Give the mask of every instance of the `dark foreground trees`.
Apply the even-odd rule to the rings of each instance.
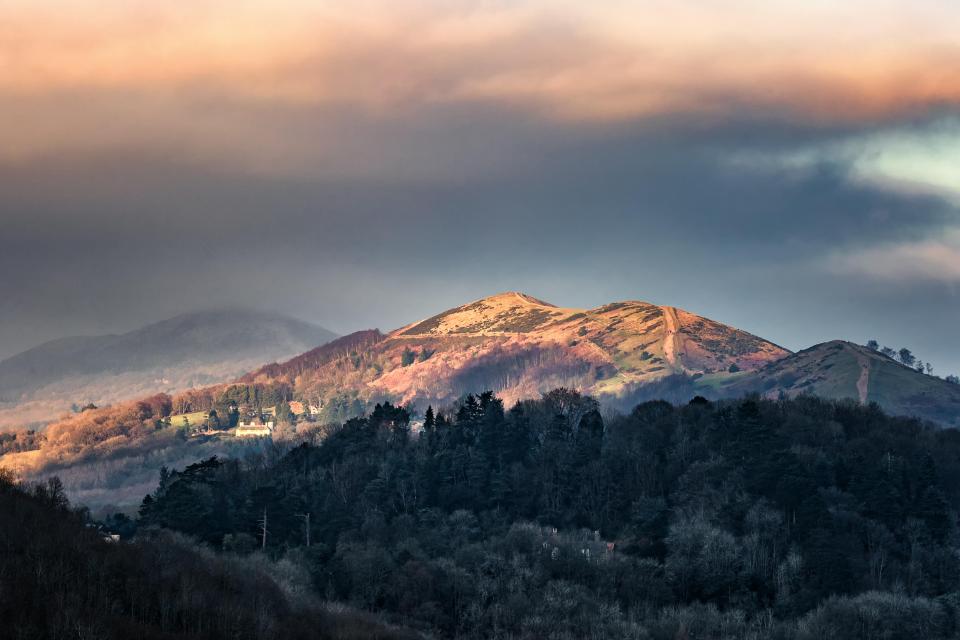
[[[161,476],[159,487],[144,500],[137,523],[118,516],[108,522],[126,539],[108,543],[83,512],[70,509],[57,482],[24,488],[0,477],[0,638],[231,638],[398,637],[381,619],[437,638],[784,638],[956,638],[960,616],[960,573],[956,520],[960,497],[960,431],[941,431],[912,420],[888,417],[874,407],[809,398],[711,403],[698,398],[679,408],[665,402],[644,402],[627,415],[603,419],[594,400],[561,390],[507,409],[491,393],[467,397],[449,411],[429,412],[419,433],[411,433],[408,412],[388,404],[330,431],[322,442],[240,461],[211,458]],[[350,609],[331,609],[325,602],[341,603]]]
[[[166,476],[142,507],[140,526],[172,528],[199,538],[213,548],[243,552],[264,545],[258,521],[268,514],[267,553],[308,572],[314,591],[441,637],[498,638],[946,638],[955,635],[960,587],[956,519],[960,498],[960,434],[885,415],[876,407],[808,398],[710,403],[699,398],[680,408],[661,401],[638,405],[629,415],[603,420],[594,400],[561,390],[507,410],[491,393],[466,398],[449,412],[431,412],[420,433],[411,435],[407,411],[388,404],[333,431],[321,444],[300,446],[275,463],[207,460]],[[305,514],[309,513],[311,547],[306,549]]]
[[[106,542],[103,534],[88,524],[84,512],[71,510],[57,482],[25,488],[14,484],[8,474],[0,474],[0,637],[11,640],[57,639],[142,640],[178,638],[205,639],[390,638],[413,637],[393,632],[359,615],[326,611],[303,587],[310,579],[290,563],[273,563],[264,558],[240,558],[217,554],[178,533],[167,531],[142,531],[135,542]]]

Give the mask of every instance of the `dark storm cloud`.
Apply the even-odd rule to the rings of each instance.
[[[771,158],[800,147],[863,133],[863,129],[804,126],[746,118],[708,126],[678,117],[627,124],[548,124],[509,110],[448,107],[405,119],[371,122],[355,115],[286,110],[285,127],[296,140],[296,163],[279,158],[276,172],[229,162],[212,164],[189,154],[143,152],[66,153],[0,167],[0,206],[5,228],[0,240],[1,356],[61,334],[123,329],[194,308],[242,304],[273,307],[323,323],[341,332],[374,325],[387,329],[460,302],[504,289],[524,289],[561,304],[590,306],[616,299],[641,297],[686,307],[757,332],[793,348],[837,336],[865,340],[867,329],[924,347],[908,313],[890,313],[890,300],[908,300],[934,319],[957,314],[957,296],[937,286],[910,288],[909,295],[817,268],[837,252],[924,237],[958,220],[955,208],[932,196],[906,195],[853,181],[846,166],[816,163],[802,167],[737,161],[745,153]],[[949,367],[960,368],[960,352],[943,346],[936,355]]]

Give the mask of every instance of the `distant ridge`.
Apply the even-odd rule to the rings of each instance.
[[[83,337],[69,337],[51,341],[0,361],[0,427],[42,422],[57,417],[73,404],[102,403],[163,391],[167,392],[228,380],[266,362],[289,357],[335,338],[335,334],[319,326],[275,313],[238,309],[182,314],[123,334]]]

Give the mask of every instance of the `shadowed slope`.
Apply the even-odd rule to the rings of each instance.
[[[874,402],[892,414],[917,416],[949,426],[960,426],[960,385],[952,384],[938,378],[920,373],[878,352],[863,346],[839,340],[819,344],[784,358],[719,388],[720,396],[739,395],[746,392],[758,392],[771,397],[784,393],[789,396],[805,393],[827,398],[852,398],[864,403]]]

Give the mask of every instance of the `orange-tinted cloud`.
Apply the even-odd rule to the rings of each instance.
[[[938,1],[868,0],[791,2],[786,0],[733,0],[721,3],[609,0],[592,4],[562,0],[406,0],[402,1],[208,0],[186,3],[132,3],[121,0],[9,0],[0,6],[0,112],[7,157],[119,140],[201,138],[216,146],[250,132],[252,121],[235,114],[218,119],[208,105],[227,102],[248,113],[284,106],[335,106],[387,118],[439,105],[494,104],[557,120],[606,121],[678,113],[720,117],[749,110],[824,122],[898,117],[960,102],[959,6]]]
[[[21,93],[83,88],[130,89],[158,92],[208,88],[267,98],[346,101],[374,107],[438,100],[504,99],[580,116],[623,116],[674,108],[707,108],[723,99],[780,104],[820,113],[863,111],[867,115],[960,99],[960,41],[955,34],[960,10],[941,2],[852,1],[837,9],[837,3],[736,0],[724,3],[600,2],[588,10],[571,3],[530,0],[518,2],[325,2],[275,1],[160,3],[18,0],[0,6],[4,36],[0,41],[0,91]]]

